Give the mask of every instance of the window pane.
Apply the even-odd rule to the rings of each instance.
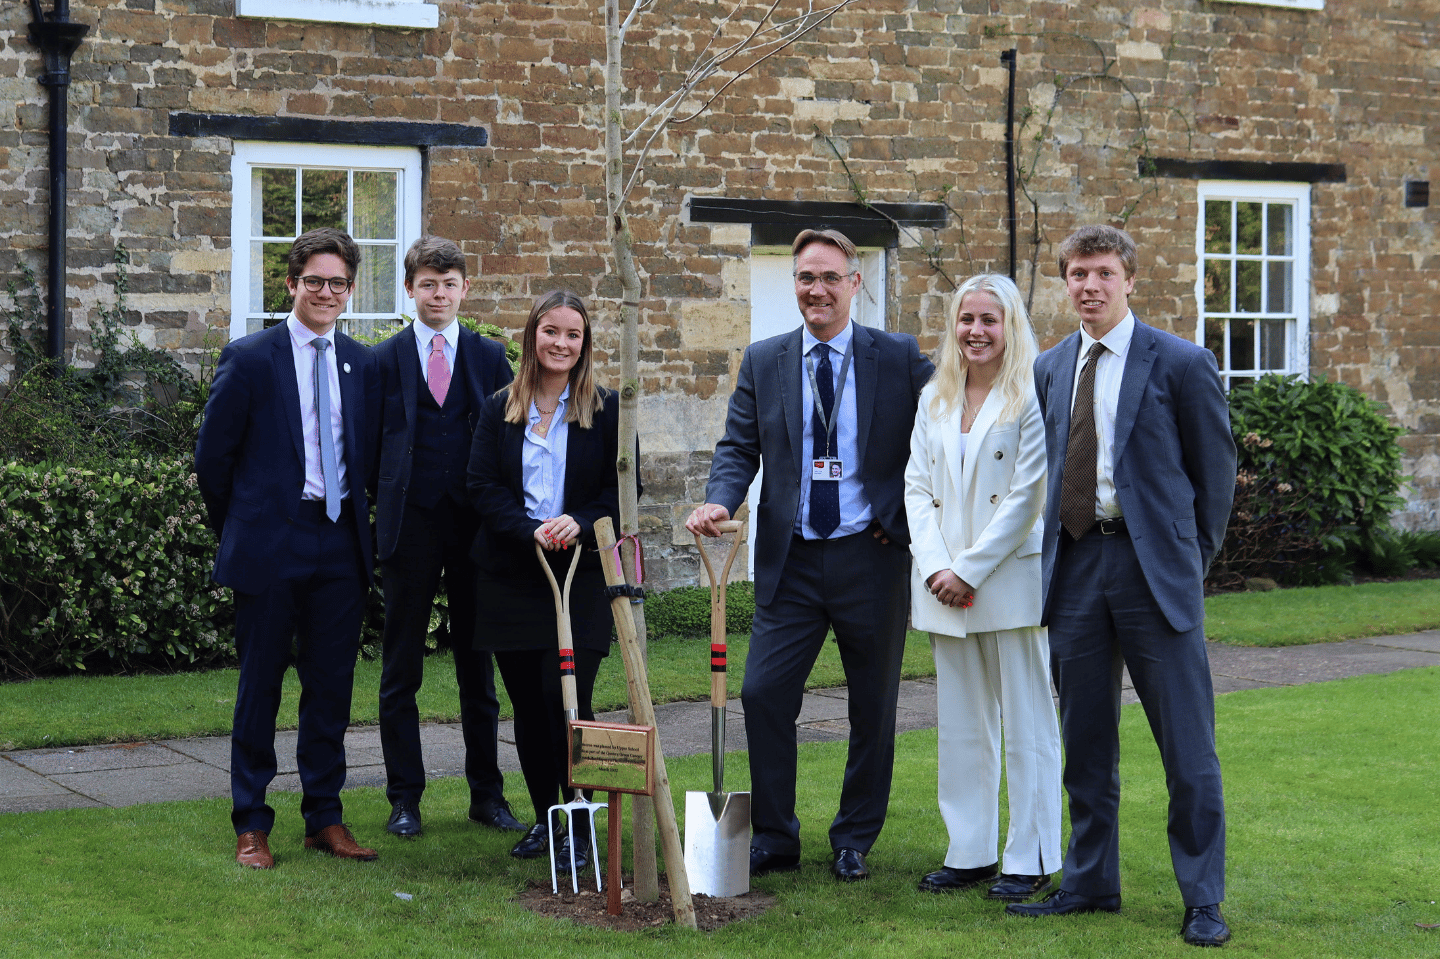
[[[1228,386],[1232,389],[1253,387],[1254,382],[1253,378],[1248,377],[1233,377],[1228,379]]]
[[[1265,312],[1288,313],[1292,311],[1292,283],[1294,264],[1290,261],[1272,262],[1268,264],[1268,302]]]
[[[396,281],[397,245],[362,245],[360,266],[357,276],[356,286],[349,309],[355,313],[396,313],[395,293]]]
[[[1224,342],[1226,334],[1226,320],[1215,320],[1207,323],[1205,330],[1205,347],[1215,355],[1217,364],[1221,370],[1225,369],[1224,354]]]
[[[1205,206],[1205,252],[1226,254],[1231,251],[1230,209],[1231,205],[1230,201],[1206,201]]]
[[[1236,202],[1236,252],[1247,254],[1258,254],[1262,252],[1262,216],[1264,204],[1257,202]]]
[[[1293,256],[1293,232],[1292,228],[1293,206],[1277,204],[1269,204],[1267,210],[1267,254],[1274,256]]]
[[[1211,260],[1207,259],[1205,263],[1204,289],[1205,293],[1205,311],[1211,313],[1225,313],[1231,311],[1230,288],[1230,262],[1223,260]]]
[[[250,310],[256,312],[287,314],[291,309],[290,297],[284,282],[288,271],[288,259],[289,243],[265,243],[255,240],[251,245]]]
[[[353,236],[358,239],[397,239],[396,219],[396,196],[398,175],[392,172],[357,171],[354,176]]]
[[[296,235],[295,200],[296,171],[292,169],[255,168],[252,175],[251,236],[290,237]]]
[[[1236,312],[1260,312],[1261,302],[1261,263],[1257,261],[1240,261],[1235,263]]]
[[[1265,370],[1283,371],[1286,367],[1286,334],[1287,320],[1266,320],[1261,322],[1261,368]]]
[[[1230,329],[1230,357],[1229,368],[1233,370],[1254,370],[1254,321],[1231,320],[1229,325]]]
[[[347,182],[347,172],[342,170],[320,170],[308,169],[302,171],[302,232],[328,227],[342,230],[346,230]]]

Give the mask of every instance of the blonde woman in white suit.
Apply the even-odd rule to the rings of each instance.
[[[950,838],[942,868],[923,877],[918,888],[936,893],[988,885],[988,898],[1019,902],[1048,889],[1061,859],[1061,745],[1050,685],[1047,633],[1041,625],[1041,541],[1046,472],[1044,427],[1033,387],[1032,365],[1039,349],[1016,285],[1005,276],[981,275],[967,280],[954,295],[937,373],[921,394],[906,473],[906,506],[912,541],[912,624],[929,632],[936,665],[939,730],[939,807]],[[997,861],[1002,728],[1009,803],[1009,824],[1002,862]]]

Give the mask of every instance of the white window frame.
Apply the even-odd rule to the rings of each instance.
[[[418,0],[297,0],[236,0],[237,17],[273,20],[291,20],[417,29],[432,29],[438,26],[438,6]]]
[[[1207,318],[1204,285],[1206,202],[1217,200],[1257,201],[1292,204],[1294,208],[1293,265],[1291,300],[1292,310],[1288,315],[1262,312],[1244,314],[1245,319],[1258,320],[1284,318],[1293,320],[1293,325],[1286,330],[1285,371],[1309,378],[1310,279],[1311,275],[1310,184],[1281,182],[1201,181],[1197,184],[1196,253],[1196,271],[1195,290],[1197,313],[1195,340],[1204,347]],[[1227,390],[1232,378],[1249,379],[1261,374],[1255,370],[1231,370],[1227,356],[1219,358],[1221,376]]]
[[[244,141],[235,141],[232,159],[232,259],[230,336],[234,339],[262,328],[267,314],[250,311],[251,171],[254,166],[266,166],[397,171],[397,216],[398,244],[394,301],[397,308],[393,314],[365,314],[370,318],[399,318],[405,298],[403,283],[403,255],[422,232],[422,165],[420,149],[411,147],[340,146],[330,145]],[[342,331],[353,314],[348,311],[340,316]]]

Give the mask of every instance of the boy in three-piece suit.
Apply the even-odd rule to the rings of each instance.
[[[461,326],[456,315],[469,288],[463,251],[450,240],[426,235],[414,243],[405,257],[405,288],[416,304],[417,319],[376,348],[383,389],[376,523],[386,611],[379,702],[379,722],[391,810],[387,830],[408,838],[421,834],[420,800],[425,787],[416,696],[423,679],[423,664],[433,602],[444,572],[466,756],[465,771],[470,791],[469,820],[501,830],[524,831],[503,797],[503,779],[497,764],[498,711],[491,654],[472,649],[475,624],[475,568],[469,555],[479,522],[465,492],[466,470],[476,420],[483,401],[514,378],[502,346]]]

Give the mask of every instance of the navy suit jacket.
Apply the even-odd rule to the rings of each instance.
[[[1122,512],[1149,590],[1172,628],[1182,633],[1203,622],[1203,578],[1224,540],[1234,496],[1237,460],[1226,401],[1214,356],[1208,349],[1137,321],[1123,370],[1114,431],[1113,478]],[[1043,624],[1048,623],[1061,526],[1058,513],[1080,341],[1078,330],[1039,357],[1034,365],[1036,391],[1044,418],[1049,469],[1042,556]]]
[[[383,408],[379,426],[381,430],[376,491],[376,528],[380,562],[385,562],[393,555],[400,533],[411,474],[419,391],[428,388],[418,369],[417,350],[412,326],[408,325],[375,348],[383,391]],[[455,372],[450,385],[466,388],[470,405],[469,432],[473,435],[484,400],[512,381],[513,375],[502,345],[463,327],[459,331]]]
[[[259,593],[274,583],[277,566],[274,558],[286,545],[300,506],[305,477],[299,390],[287,323],[231,341],[222,351],[206,405],[195,454],[196,474],[211,525],[220,540],[212,579],[243,593]],[[345,470],[361,554],[357,559],[369,580],[373,575],[371,538],[365,487],[371,472],[379,404],[379,383],[373,350],[337,332],[335,342],[342,406]]]
[[[726,507],[733,516],[746,496],[763,458],[764,470],[759,505],[753,505],[761,521],[754,547],[757,603],[766,604],[772,599],[785,563],[800,503],[801,471],[810,455],[803,447],[802,329],[752,344],[746,349],[728,409],[725,433],[715,449],[705,500]],[[904,502],[904,474],[920,391],[933,373],[933,365],[920,352],[913,336],[883,332],[855,324],[853,346],[860,477],[875,518],[895,545],[908,551],[909,531]]]
[[[522,463],[525,425],[504,422],[504,407],[508,397],[508,389],[486,399],[472,443],[467,482],[471,503],[483,521],[470,555],[478,568],[503,576],[534,570],[539,575],[535,552],[534,532],[542,523],[526,513]],[[578,523],[583,547],[579,568],[599,568],[599,555],[594,548],[594,522],[607,515],[618,525],[618,475],[617,471],[619,394],[608,390],[588,430],[571,421],[568,428],[564,490],[565,513]]]

